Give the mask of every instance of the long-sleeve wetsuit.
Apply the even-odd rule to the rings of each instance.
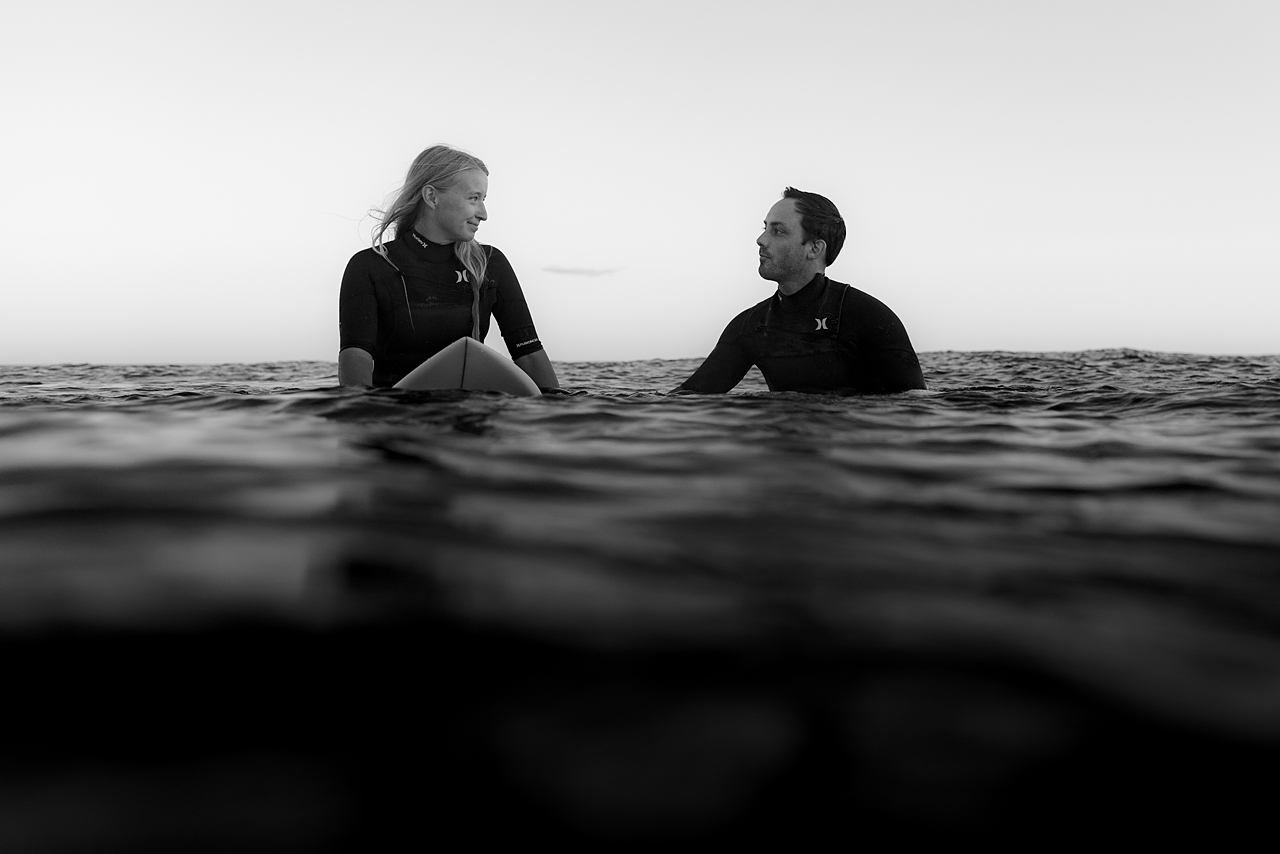
[[[887,306],[868,294],[819,274],[797,293],[784,297],[780,292],[739,314],[728,324],[712,353],[679,390],[703,393],[723,393],[733,388],[753,365],[759,367],[771,391],[830,392],[861,394],[879,394],[926,387],[917,357],[903,324]]]

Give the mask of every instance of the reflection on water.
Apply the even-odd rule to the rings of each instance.
[[[696,361],[565,365],[570,398],[524,399],[459,393],[347,392],[332,388],[332,366],[313,364],[144,368],[73,366],[10,369],[0,386],[0,623],[17,697],[9,728],[32,733],[0,757],[0,817],[59,801],[112,817],[99,837],[140,841],[135,805],[171,789],[190,842],[208,822],[189,806],[208,768],[270,767],[296,799],[266,812],[318,830],[311,836],[261,834],[261,850],[339,850],[373,832],[429,837],[440,820],[495,840],[536,830],[616,841],[699,836],[791,839],[857,821],[866,833],[987,832],[1071,819],[1081,832],[1104,821],[1248,825],[1266,790],[1250,777],[1275,762],[1280,731],[1280,360],[1101,351],[1075,354],[924,354],[930,390],[872,399],[767,394],[757,375],[730,397],[665,397]]]

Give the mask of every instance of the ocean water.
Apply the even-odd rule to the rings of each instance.
[[[1100,827],[1215,833],[1259,825],[1277,791],[1269,779],[1280,753],[1280,357],[1210,357],[1109,349],[1074,353],[922,353],[929,390],[867,398],[769,394],[755,372],[730,396],[667,396],[698,360],[558,364],[569,397],[521,399],[494,394],[341,391],[330,363],[195,366],[48,366],[0,368],[0,654],[7,663],[6,744],[0,751],[0,849],[40,851],[182,847],[186,850],[352,850],[373,838],[437,838],[444,827],[486,840],[534,834],[643,845],[674,839],[796,839],[849,826],[897,837]]]

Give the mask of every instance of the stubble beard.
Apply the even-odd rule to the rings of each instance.
[[[793,276],[800,271],[801,265],[791,264],[780,261],[777,257],[771,256],[768,260],[762,259],[758,269],[759,274],[762,278],[776,283]]]

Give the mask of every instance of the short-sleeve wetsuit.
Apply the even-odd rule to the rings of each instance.
[[[851,394],[881,394],[926,387],[916,354],[901,322],[887,306],[866,293],[818,274],[801,290],[787,297],[779,292],[735,317],[727,326],[712,353],[679,390],[720,394],[733,388],[754,364],[759,367],[771,391],[832,392]]]
[[[373,385],[388,388],[445,346],[472,333],[472,292],[466,269],[454,252],[453,244],[432,244],[415,231],[384,244],[392,263],[369,248],[353,255],[342,277],[339,311],[341,349],[356,347],[368,351],[374,359]],[[483,245],[488,257],[485,279],[480,294],[479,338],[483,340],[489,329],[491,316],[496,317],[504,340],[513,360],[543,350],[517,277],[501,250]]]

